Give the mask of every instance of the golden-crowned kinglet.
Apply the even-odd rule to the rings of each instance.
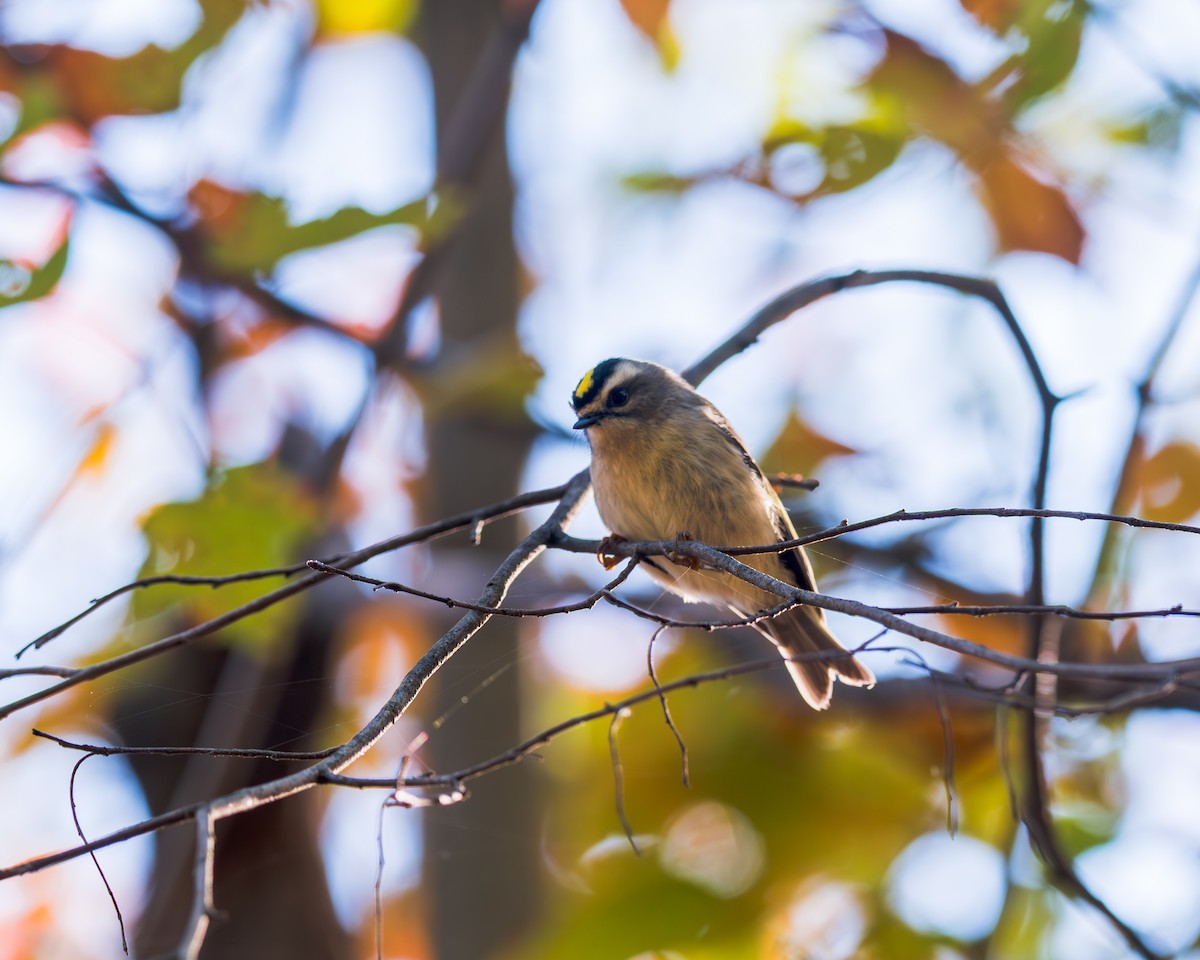
[[[592,452],[591,473],[599,514],[614,536],[629,540],[671,540],[683,533],[700,542],[721,547],[763,545],[797,537],[786,510],[750,453],[719,411],[674,372],[654,363],[617,358],[603,361],[585,374],[574,391],[575,429],[585,430]],[[802,696],[816,710],[829,705],[834,675],[850,685],[869,686],[875,682],[871,671],[850,656],[826,659],[789,659],[815,652],[844,650],[827,628],[822,609],[806,604],[755,625],[789,660],[787,667]],[[644,559],[649,572],[668,589],[687,600],[703,600],[727,607],[742,617],[778,605],[780,598],[721,571],[689,568],[661,556]],[[739,557],[744,563],[781,581],[815,592],[814,576],[803,549]]]

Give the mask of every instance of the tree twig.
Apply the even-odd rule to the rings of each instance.
[[[484,525],[530,507],[552,502],[561,498],[566,488],[565,483],[554,487],[527,492],[467,513],[461,513],[378,542],[362,549],[329,557],[324,562],[340,567],[355,566],[372,558],[408,545],[431,540],[468,527],[474,531]],[[147,588],[164,583],[217,587],[236,582],[302,573],[308,569],[308,561],[300,561],[289,566],[211,576],[194,576],[160,575],[142,578],[127,583],[92,601],[86,609],[41,635],[18,652],[18,657],[30,649],[44,646],[104,604],[130,591]],[[75,672],[66,668],[40,667],[35,669],[41,672],[64,670],[53,675],[70,676]],[[314,578],[306,582],[311,585],[322,578]]]
[[[88,854],[98,873],[112,905],[117,920],[121,938],[122,950],[125,955],[129,954],[128,943],[123,916],[115,894],[94,850],[89,850]],[[68,791],[71,813],[76,832],[81,841],[86,845],[88,842],[83,830],[79,817],[76,799],[76,782],[79,771],[84,763],[94,754],[88,752],[74,764],[70,775]]]
[[[601,716],[615,718],[630,705],[703,680],[697,677],[658,686],[634,699],[566,721],[504,754],[447,777],[432,775],[376,784],[344,776],[343,770],[370,749],[407,710],[434,673],[500,609],[509,588],[526,566],[549,546],[573,548],[564,531],[590,486],[586,470],[558,489],[557,504],[549,519],[532,532],[500,565],[475,604],[465,605],[467,613],[420,658],[372,719],[350,739],[327,756],[294,773],[163,814],[90,843],[0,870],[0,879],[30,873],[138,835],[191,819],[203,818],[207,849],[216,822],[322,784],[450,789],[428,800],[439,803],[441,796],[465,795],[462,785],[472,778],[522,760],[560,731]],[[685,373],[696,384],[724,360],[749,346],[766,327],[808,303],[842,290],[896,281],[911,281],[939,285],[984,298],[1001,314],[1025,359],[1045,411],[1031,520],[1032,568],[1028,607],[1046,607],[1041,592],[1044,566],[1041,527],[1050,512],[1044,510],[1050,424],[1058,398],[1048,388],[1027,341],[996,285],[983,279],[924,271],[856,272],[795,287],[759,311],[744,328]],[[667,549],[738,577],[793,604],[799,602],[868,619],[886,628],[1012,670],[1017,678],[1045,675],[1159,684],[1159,690],[1191,682],[1200,672],[1200,659],[1185,659],[1163,664],[1115,664],[1042,662],[1040,646],[1028,658],[1004,654],[911,622],[891,612],[854,601],[804,591],[779,582],[706,545],[689,541],[666,544]],[[15,702],[0,710],[0,717],[71,686],[173,648],[233,622],[218,618],[200,626],[203,632],[184,631],[96,668],[83,668],[31,698]],[[193,940],[200,941],[212,911],[211,884],[200,875],[211,872],[211,851],[198,855]],[[1135,950],[1141,941],[1080,884],[1067,863],[1067,872],[1056,871],[1055,879],[1067,893],[1082,898],[1106,914]],[[314,572],[228,615],[238,619],[304,589],[328,574]],[[1044,702],[1013,689],[1012,704],[1030,715]],[[780,657],[755,666],[721,671],[722,678],[784,664]],[[641,544],[623,554],[632,559],[664,544]],[[475,511],[457,526],[474,527],[481,513]],[[815,654],[824,659],[853,654],[849,651]],[[1021,816],[1029,817],[1030,805],[1025,802]],[[1062,709],[1056,701],[1048,703],[1050,711]],[[354,565],[340,557],[339,567]],[[970,678],[962,678],[961,685],[970,688]]]
[[[615,809],[623,831],[634,853],[640,857],[643,851],[639,846],[626,810],[623,768],[620,759],[617,738],[621,723],[630,715],[627,708],[612,713],[607,736],[613,780]]]
[[[193,900],[192,909],[180,941],[172,955],[180,960],[194,960],[198,957],[212,919],[219,915],[213,899],[213,885],[215,866],[215,821],[209,808],[201,807],[194,816],[195,834],[195,846],[193,866]]]
[[[540,618],[590,609],[608,594],[626,581],[640,559],[633,556],[616,577],[581,600],[556,606],[524,608],[490,607],[423,590],[393,581],[385,581],[348,571],[337,566],[314,560],[308,562],[309,567],[319,572],[338,576],[379,589],[438,602],[448,607],[487,613],[491,615],[519,618],[529,617]]]
[[[686,744],[672,716],[666,694],[659,682],[654,664],[653,652],[655,642],[666,627],[661,624],[652,634],[647,647],[647,672],[658,696],[665,723],[676,741],[680,753],[682,785],[686,788],[690,788],[689,754]]]

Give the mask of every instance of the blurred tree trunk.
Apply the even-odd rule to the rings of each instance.
[[[438,960],[476,960],[495,955],[526,929],[537,908],[539,869],[534,841],[541,818],[533,767],[521,765],[505,774],[476,782],[470,802],[428,812],[426,819],[425,887],[431,911],[431,931]],[[509,173],[501,121],[488,144],[469,196],[470,212],[443,255],[435,290],[442,332],[442,363],[452,365],[465,355],[495,356],[495,364],[510,364],[517,355],[518,263],[512,232],[513,187]],[[498,409],[495,404],[452,397],[441,413],[427,414],[429,461],[420,511],[426,521],[515,494],[534,432],[522,410]],[[513,746],[521,738],[521,707],[517,623],[500,617],[490,623],[438,674],[432,709],[439,716],[499,669],[508,668],[458,712],[431,741],[429,759],[442,770]],[[440,0],[423,5],[423,38],[432,73],[440,144],[444,147],[448,119],[500,15],[494,0]],[[439,588],[456,593],[477,591],[516,540],[516,524],[506,523],[487,528],[480,546],[469,546],[462,537],[438,542],[433,570],[463,572],[457,583],[439,575]],[[439,169],[455,160],[441,155]],[[507,73],[496,81],[508,85]]]
[[[350,584],[334,582],[307,596],[290,634],[282,639],[277,656],[257,656],[237,646],[213,642],[186,647],[145,665],[146,675],[115,698],[112,725],[127,745],[196,745],[221,747],[317,749],[304,733],[317,727],[331,687],[326,681],[333,670],[342,622],[362,601]],[[318,790],[308,792],[217,824],[213,899],[223,914],[212,923],[200,953],[202,958],[349,960],[353,943],[335,915],[320,848],[319,823],[323,800]],[[134,955],[139,958],[163,957],[178,946],[194,902],[194,831],[190,825],[155,834],[154,863],[143,912],[134,931]],[[133,757],[129,758],[153,813],[214,797],[281,775],[289,765],[224,757]],[[310,482],[323,475],[317,442],[301,428],[287,427],[278,454],[281,465]],[[347,547],[342,534],[335,528],[300,554],[306,556],[329,555]]]
[[[112,721],[123,742],[133,746],[166,744],[272,748],[284,743],[297,750],[313,747],[296,733],[313,729],[324,702],[322,697],[341,617],[358,600],[349,590],[333,586],[310,597],[287,647],[287,655],[270,664],[235,647],[201,645],[185,648],[150,665],[153,675],[126,690],[118,700]],[[319,845],[320,794],[312,791],[218,824],[213,899],[225,915],[212,924],[201,952],[202,958],[226,958],[342,960],[351,956],[351,941],[334,913]],[[156,834],[154,864],[144,910],[134,930],[134,956],[146,959],[165,955],[178,945],[193,902],[194,832],[189,825]],[[270,762],[208,757],[134,757],[130,759],[153,812],[212,797],[280,775],[285,767]]]

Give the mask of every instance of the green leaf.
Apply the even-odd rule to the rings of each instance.
[[[53,78],[40,71],[5,76],[0,72],[0,89],[13,94],[19,101],[17,122],[5,144],[10,145],[26,133],[62,115],[64,111],[63,102]]]
[[[1085,19],[1085,5],[1075,0],[1041,0],[1035,3],[1024,5],[1012,28],[1024,43],[1025,49],[1018,61],[1017,78],[1004,95],[1008,105],[1015,112],[1059,86],[1071,75],[1078,58]]]
[[[535,948],[521,952],[521,956],[551,959],[570,957],[579,960],[612,960],[659,950],[677,950],[690,957],[695,946],[707,943],[726,944],[748,920],[746,906],[736,901],[723,901],[663,873],[651,854],[638,859],[630,852],[612,878],[615,883],[600,890],[565,922],[548,926]],[[754,956],[721,951],[720,957]]]
[[[1110,842],[1115,835],[1119,819],[1118,813],[1098,803],[1078,800],[1070,803],[1054,803],[1053,814],[1055,831],[1064,849],[1072,858],[1092,848]]]
[[[680,176],[660,171],[638,171],[624,176],[621,180],[622,186],[634,192],[682,194],[698,182],[698,177]]]
[[[1020,958],[1024,960],[1048,960],[1049,940],[1058,918],[1057,902],[1049,891],[1030,889],[1010,883],[1008,896],[999,922],[990,939],[989,956],[1000,958]]]
[[[69,253],[69,240],[65,239],[50,258],[40,267],[31,268],[26,265],[10,261],[0,261],[0,308],[41,298],[52,292],[64,273]]]
[[[259,193],[243,193],[206,179],[193,186],[189,198],[200,215],[200,229],[207,238],[206,250],[209,260],[217,269],[236,274],[269,274],[283,257],[301,250],[324,246],[354,237],[374,228],[390,225],[406,225],[423,228],[427,221],[428,202],[423,198],[393,210],[376,214],[357,207],[344,207],[328,217],[295,225],[290,222],[286,200]]]
[[[1180,147],[1184,109],[1182,105],[1174,102],[1161,105],[1123,123],[1110,123],[1105,130],[1113,142],[1160,149],[1169,152],[1176,152]]]
[[[883,122],[883,117],[872,117],[853,123],[832,125],[821,128],[812,128],[802,123],[788,119],[777,121],[769,132],[764,142],[764,151],[769,157],[783,146],[800,143],[814,147],[824,167],[824,176],[817,186],[802,196],[794,196],[798,200],[848,191],[864,184],[885,170],[895,161],[911,133],[905,126]]]
[[[416,389],[428,416],[435,419],[464,411],[487,410],[493,416],[523,423],[525,419],[525,402],[542,378],[543,370],[522,348],[510,331],[502,331],[461,348],[431,367],[410,374],[409,381]]]
[[[303,543],[318,530],[316,504],[296,478],[269,462],[230,469],[215,477],[199,499],[162,505],[148,516],[143,526],[150,553],[139,575],[220,575],[295,563]],[[169,613],[189,624],[202,622],[258,597],[280,582],[270,580],[228,584],[219,588],[165,584],[135,592],[130,614],[134,622]],[[278,604],[226,628],[221,635],[227,642],[239,643],[258,653],[270,652],[272,642],[284,634],[295,615],[295,604]]]

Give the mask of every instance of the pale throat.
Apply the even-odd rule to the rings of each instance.
[[[679,496],[674,484],[666,479],[666,471],[677,465],[670,463],[675,457],[664,457],[664,444],[656,441],[652,429],[622,423],[617,431],[606,432],[611,423],[590,432],[589,440],[593,446],[592,474],[597,504],[602,518],[614,534],[635,540],[669,539],[697,524],[698,519],[688,507],[689,498]]]

